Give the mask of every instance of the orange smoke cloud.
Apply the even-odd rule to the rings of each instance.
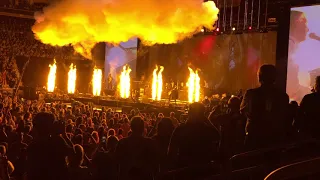
[[[215,22],[218,18],[218,10],[213,1],[203,2],[203,0],[140,0],[136,2],[131,0],[65,0],[45,8],[43,13],[35,15],[36,23],[32,29],[36,37],[44,43],[56,46],[73,45],[76,51],[90,58],[90,51],[96,42],[107,42],[117,44],[128,40],[134,37],[140,38],[145,45],[152,45],[157,43],[166,44],[171,44],[188,37],[200,31],[203,26],[212,30]]]

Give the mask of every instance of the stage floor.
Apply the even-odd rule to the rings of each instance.
[[[152,110],[158,109],[162,111],[174,110],[175,111],[183,111],[185,110],[188,103],[187,101],[183,101],[179,100],[169,102],[169,100],[167,99],[163,99],[160,101],[154,101],[150,98],[151,99],[140,99],[137,101],[135,101],[131,99],[117,99],[111,96],[88,97],[74,96],[68,96],[68,98],[65,97],[67,96],[55,97],[46,95],[44,99],[46,103],[49,103],[59,101],[65,103],[73,103],[76,101],[83,104],[90,104],[97,109],[102,109],[102,107],[115,109],[113,110],[118,111],[123,111],[127,112],[131,110],[132,109],[136,109],[143,110],[154,109]]]

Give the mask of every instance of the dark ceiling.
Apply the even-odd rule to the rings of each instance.
[[[261,4],[262,3],[266,3],[267,2],[271,4],[289,4],[293,6],[308,5],[320,3],[320,0],[260,0]],[[214,0],[216,4],[220,4],[220,5],[224,4],[225,1],[227,5],[227,6],[231,6],[232,3],[234,7],[242,4],[245,0]],[[248,0],[248,1],[250,4],[252,0]],[[252,1],[258,2],[259,0],[254,0]],[[208,0],[204,0],[206,1]]]

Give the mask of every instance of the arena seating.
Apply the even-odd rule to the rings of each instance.
[[[277,169],[269,174],[265,179],[266,180],[281,180],[285,179],[289,180],[298,179],[316,179],[320,178],[320,168],[319,170],[320,162],[320,156],[316,158],[309,159],[295,163],[290,164]]]

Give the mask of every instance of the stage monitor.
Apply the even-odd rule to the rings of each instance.
[[[125,42],[123,42],[118,45],[114,45],[112,44],[106,43],[105,54],[105,77],[107,77],[110,73],[112,76],[115,84],[116,80],[117,82],[117,77],[120,73],[122,71],[122,67],[127,64],[129,65],[132,70],[131,75],[131,77],[135,77],[136,71],[137,51],[138,40],[139,39],[135,38]]]
[[[320,5],[311,6],[297,7],[291,8],[290,22],[289,43],[288,55],[287,78],[287,88],[286,90],[291,100],[295,101],[300,102],[305,95],[312,92],[311,91],[314,84],[315,77],[320,75],[320,62],[319,57],[320,53],[319,49],[320,45],[320,26],[318,25],[320,14]]]

